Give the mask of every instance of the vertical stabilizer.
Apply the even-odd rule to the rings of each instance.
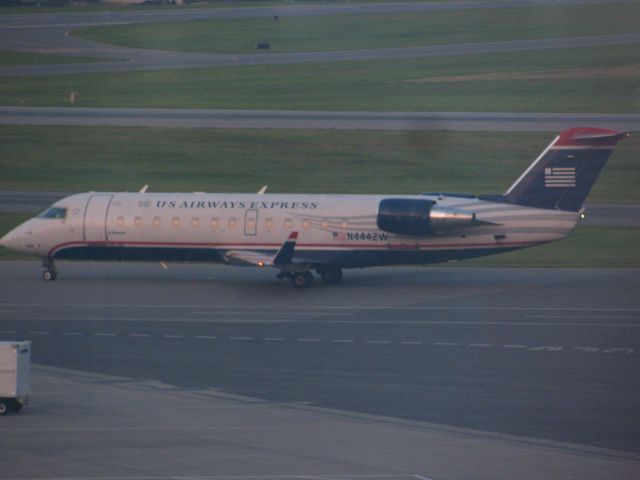
[[[538,208],[555,209],[579,212],[588,194],[618,141],[629,134],[607,129],[584,127],[578,127],[562,131],[510,188],[504,195],[510,203]]]

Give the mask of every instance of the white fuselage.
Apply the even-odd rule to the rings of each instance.
[[[346,268],[394,264],[420,264],[479,256],[536,245],[566,237],[575,227],[580,216],[575,212],[532,208],[471,197],[444,195],[409,196],[397,195],[312,195],[169,193],[99,193],[89,192],[64,198],[53,205],[65,210],[64,218],[33,218],[3,238],[3,244],[13,249],[45,258],[190,261],[224,261],[224,252],[241,250],[275,252],[291,232],[298,232],[296,254],[310,264],[331,264]],[[474,214],[475,224],[420,236],[399,235],[383,231],[376,225],[380,201],[389,198],[433,200],[438,206]]]

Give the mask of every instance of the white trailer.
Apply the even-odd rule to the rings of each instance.
[[[30,374],[31,352],[31,342],[27,341],[0,341],[0,415],[5,415],[10,412],[16,412],[21,410],[23,406],[27,403],[30,392]]]

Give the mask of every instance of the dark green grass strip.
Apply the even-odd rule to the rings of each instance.
[[[640,113],[640,93],[636,71],[640,62],[640,48],[625,46],[550,50],[546,51],[372,61],[253,66],[212,69],[177,70],[89,75],[0,78],[0,105],[53,106],[68,106],[70,91],[80,92],[80,107],[138,107],[391,111],[447,111]],[[581,73],[586,69],[604,69],[624,67],[633,71],[614,75],[586,76]],[[450,81],[456,77],[489,73],[497,77],[493,80]],[[544,79],[525,76],[550,71],[570,72],[570,78],[551,76]],[[436,82],[418,83],[414,80],[441,78]],[[516,80],[506,76],[514,73],[526,77]]]
[[[82,38],[117,45],[160,50],[206,53],[254,53],[258,42],[270,42],[270,52],[288,53],[293,52],[328,51],[484,42],[495,42],[520,39],[557,38],[576,36],[627,33],[640,31],[640,4],[613,4],[480,9],[399,13],[286,17],[282,14],[276,22],[271,17],[230,20],[217,20],[89,27],[73,31],[72,35]]]
[[[479,194],[504,192],[550,142],[557,133],[421,132],[396,132],[289,130],[243,130],[4,126],[0,131],[0,190],[67,191],[135,191],[147,183],[153,191],[254,192],[266,183],[270,192],[291,193],[420,193],[426,191],[459,191]],[[640,149],[640,134],[620,142],[590,196],[589,202],[640,202],[640,165],[637,154]]]

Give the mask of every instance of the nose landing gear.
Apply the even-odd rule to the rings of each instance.
[[[55,267],[55,263],[53,259],[48,257],[42,259],[42,265],[44,269],[42,276],[43,280],[48,281],[52,281],[56,280],[57,276],[57,271]]]

